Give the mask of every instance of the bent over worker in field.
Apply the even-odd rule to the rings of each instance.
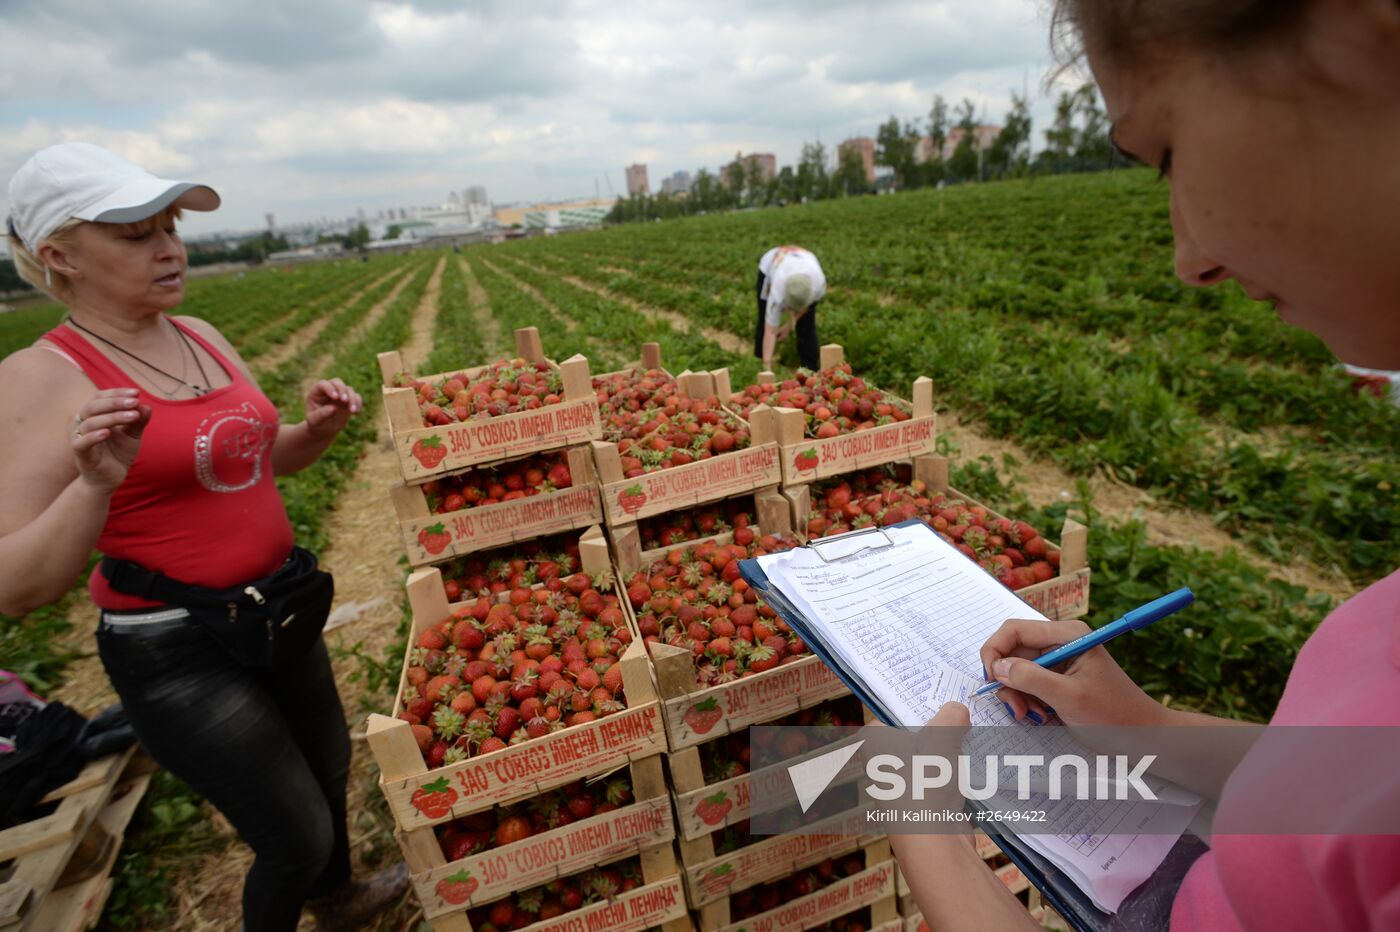
[[[813,253],[799,246],[785,245],[768,250],[760,260],[756,288],[758,310],[755,341],[755,356],[762,361],[764,369],[771,371],[776,348],[794,328],[797,334],[799,359],[802,367],[815,370],[821,367],[815,320],[817,305],[825,295],[826,281],[821,266]],[[793,318],[783,323],[784,310],[792,311]]]

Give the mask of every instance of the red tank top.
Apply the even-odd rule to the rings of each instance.
[[[103,554],[130,561],[188,583],[221,589],[272,574],[285,560],[293,545],[293,533],[272,473],[271,450],[280,425],[276,408],[235,366],[192,329],[170,321],[217,360],[233,381],[198,398],[171,400],[149,394],[93,346],[62,323],[44,336],[64,351],[99,389],[137,387],[141,402],[154,408],[134,464],[112,497],[108,518],[96,545]],[[108,610],[148,608],[152,603],[113,591],[98,568],[89,578],[89,591],[95,605]]]

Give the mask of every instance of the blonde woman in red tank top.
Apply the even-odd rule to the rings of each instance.
[[[289,557],[294,537],[274,479],[313,464],[362,406],[360,395],[336,377],[317,381],[307,394],[305,420],[285,426],[235,349],[207,321],[172,315],[183,301],[187,255],[175,228],[182,209],[214,210],[220,197],[206,186],[160,179],[96,146],[68,142],[42,150],[21,167],[10,184],[9,246],[21,275],[70,309],[66,321],[35,344],[0,361],[0,529],[0,612],[17,617],[60,598],[82,577],[93,549],[193,585],[224,588],[271,575]],[[246,929],[292,930],[307,899],[324,928],[355,928],[404,888],[403,872],[351,884],[344,802],[350,752],[345,720],[323,642],[277,676],[238,664],[183,610],[115,592],[95,570],[88,589],[102,612],[98,652],[142,742],[155,758],[221,809],[256,853],[242,895]]]

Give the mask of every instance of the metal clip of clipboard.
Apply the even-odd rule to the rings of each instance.
[[[885,527],[871,527],[852,531],[809,542],[806,546],[814,552],[823,562],[828,564],[841,561],[865,552],[869,550],[881,550],[893,547],[897,544],[887,533]],[[875,534],[884,539],[884,544],[874,543],[866,544],[840,556],[829,556],[821,551],[821,547],[841,541],[848,541],[853,537]]]

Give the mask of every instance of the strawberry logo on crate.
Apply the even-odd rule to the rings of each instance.
[[[716,826],[722,822],[734,805],[728,798],[726,792],[721,791],[713,795],[704,798],[697,804],[695,812],[698,818],[707,825]]]
[[[456,802],[458,795],[445,776],[423,785],[411,796],[411,804],[428,819],[439,819],[450,815],[452,805]]]
[[[437,894],[445,902],[452,905],[461,905],[467,902],[478,888],[478,882],[467,869],[462,869],[438,882],[435,888]]]
[[[707,895],[714,895],[733,885],[738,876],[731,864],[725,863],[714,868],[704,875],[700,882],[701,887]]]
[[[717,698],[711,697],[696,704],[685,712],[683,718],[686,725],[696,734],[706,734],[715,726],[722,717],[723,712],[719,707]]]
[[[816,469],[818,465],[818,454],[816,448],[811,448],[801,452],[795,457],[794,464],[799,473]]]
[[[634,484],[624,488],[618,495],[618,504],[626,514],[636,514],[645,505],[647,498],[641,484]]]
[[[418,540],[421,547],[430,554],[435,555],[442,553],[451,543],[451,535],[447,533],[443,522],[439,522],[430,526],[421,529],[418,534]]]
[[[415,441],[411,448],[411,455],[415,457],[425,469],[435,469],[445,458],[448,452],[440,437],[435,434]]]

